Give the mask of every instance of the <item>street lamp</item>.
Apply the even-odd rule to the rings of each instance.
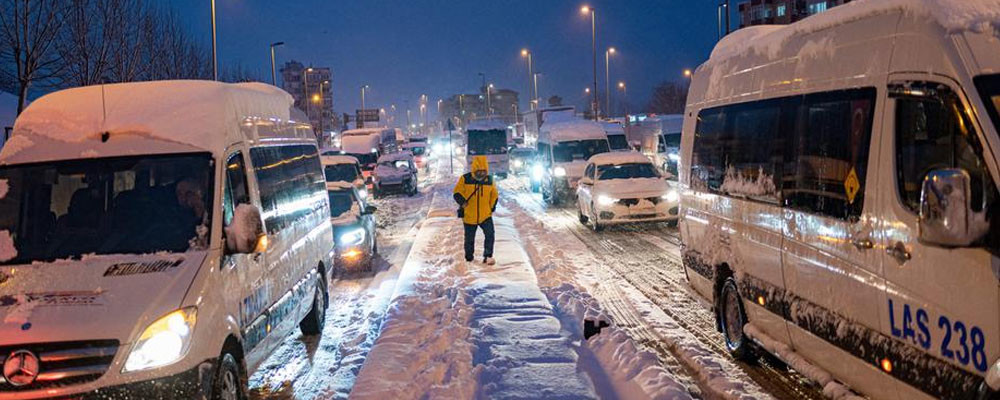
[[[534,91],[532,90],[533,68],[532,54],[527,48],[521,50],[521,55],[527,59],[528,72],[529,80],[529,103],[534,103],[530,100],[533,100],[537,98],[537,85],[534,86]]]
[[[590,14],[592,22],[592,41],[593,63],[593,86],[594,94],[592,102],[592,111],[595,120],[598,120],[600,111],[599,108],[597,82],[597,70],[596,35],[596,9],[589,6],[584,6],[580,9],[582,14]]]
[[[271,63],[272,85],[277,86],[276,81],[275,60],[275,47],[282,46],[286,43],[282,42],[275,42],[270,45],[270,59]]]
[[[491,100],[492,96],[491,91],[494,87],[495,86],[491,83],[486,86],[487,107],[487,114],[488,116],[492,116],[493,109],[492,107]]]
[[[366,96],[366,92],[369,88],[369,85],[364,85],[362,86],[361,87],[361,95],[362,109],[366,109],[366,99],[365,94]]]
[[[625,108],[625,117],[627,121],[629,117],[628,107],[627,94],[627,87],[625,83],[624,82],[620,82],[618,83],[618,87],[623,93],[623,101]]]
[[[605,51],[606,65],[606,114],[611,115],[610,90],[610,55],[615,54],[616,50],[614,47],[610,47]]]
[[[211,0],[211,11],[212,45],[213,74],[213,80],[218,81],[218,72],[217,49],[216,20],[216,7],[215,0]]]
[[[683,76],[686,78],[691,78],[693,74],[691,70],[689,69],[684,69],[683,72]]]

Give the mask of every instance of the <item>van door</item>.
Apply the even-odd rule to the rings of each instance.
[[[881,199],[880,210],[884,210],[880,239],[875,251],[885,268],[887,300],[880,305],[887,330],[883,334],[893,338],[877,348],[892,375],[908,385],[899,384],[901,393],[918,389],[936,398],[970,398],[979,380],[998,356],[998,282],[997,269],[1000,262],[984,248],[947,248],[918,242],[918,219],[922,183],[928,172],[941,168],[960,168],[969,173],[972,184],[973,211],[982,212],[997,202],[996,188],[984,161],[982,141],[969,105],[953,82],[937,76],[899,75],[892,77],[889,88],[891,96],[887,111],[888,128],[883,138],[885,168],[879,168],[886,194]]]
[[[261,254],[229,254],[224,256],[223,270],[228,276],[224,281],[227,304],[239,304],[238,316],[243,338],[243,345],[248,367],[256,364],[264,357],[263,346],[259,346],[267,334],[266,318],[265,311],[270,302],[270,287],[265,279],[265,271]],[[242,151],[236,150],[226,157],[223,193],[223,225],[229,227],[234,221],[235,211],[239,205],[252,204],[259,206],[259,199],[250,194],[258,192],[251,189],[251,183],[248,179],[245,159]]]
[[[874,250],[879,180],[877,168],[879,151],[878,135],[872,135],[874,116],[879,115],[876,89],[871,87],[811,94],[797,98],[795,125],[790,132],[786,148],[783,190],[785,239],[783,243],[783,270],[788,290],[784,298],[789,335],[796,351],[852,386],[877,398],[895,398],[894,390],[881,383],[877,370],[857,358],[869,355],[868,335],[880,329],[882,312],[878,305],[884,303],[883,279],[879,254]]]

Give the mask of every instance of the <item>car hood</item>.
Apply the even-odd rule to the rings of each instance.
[[[666,193],[670,190],[670,186],[667,181],[659,178],[637,178],[635,179],[619,179],[599,181],[595,184],[594,192],[616,198],[638,198],[657,197]]]
[[[0,266],[0,346],[23,343],[102,339],[118,339],[123,345],[157,318],[179,307],[193,279],[206,257],[207,251],[171,254],[85,256],[80,260],[68,260],[17,266]]]

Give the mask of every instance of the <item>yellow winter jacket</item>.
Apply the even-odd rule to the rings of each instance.
[[[454,188],[454,198],[461,207],[464,203],[463,210],[464,214],[463,223],[470,225],[478,225],[491,217],[498,200],[498,192],[494,184],[492,176],[488,176],[483,181],[477,181],[473,174],[476,170],[489,172],[488,162],[485,156],[475,156],[472,162],[471,171],[461,176]]]

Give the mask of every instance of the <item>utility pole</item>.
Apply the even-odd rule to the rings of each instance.
[[[213,80],[218,81],[218,71],[217,48],[216,21],[216,7],[215,0],[211,0],[211,12],[212,44],[213,75]]]
[[[580,10],[585,14],[590,14],[592,23],[592,45],[593,67],[593,82],[592,111],[594,120],[598,120],[600,117],[599,100],[599,95],[597,83],[597,64],[596,41],[596,8],[585,6]]]
[[[277,87],[276,80],[275,54],[275,47],[284,45],[284,42],[275,42],[270,45],[271,72],[272,76],[272,84]]]

